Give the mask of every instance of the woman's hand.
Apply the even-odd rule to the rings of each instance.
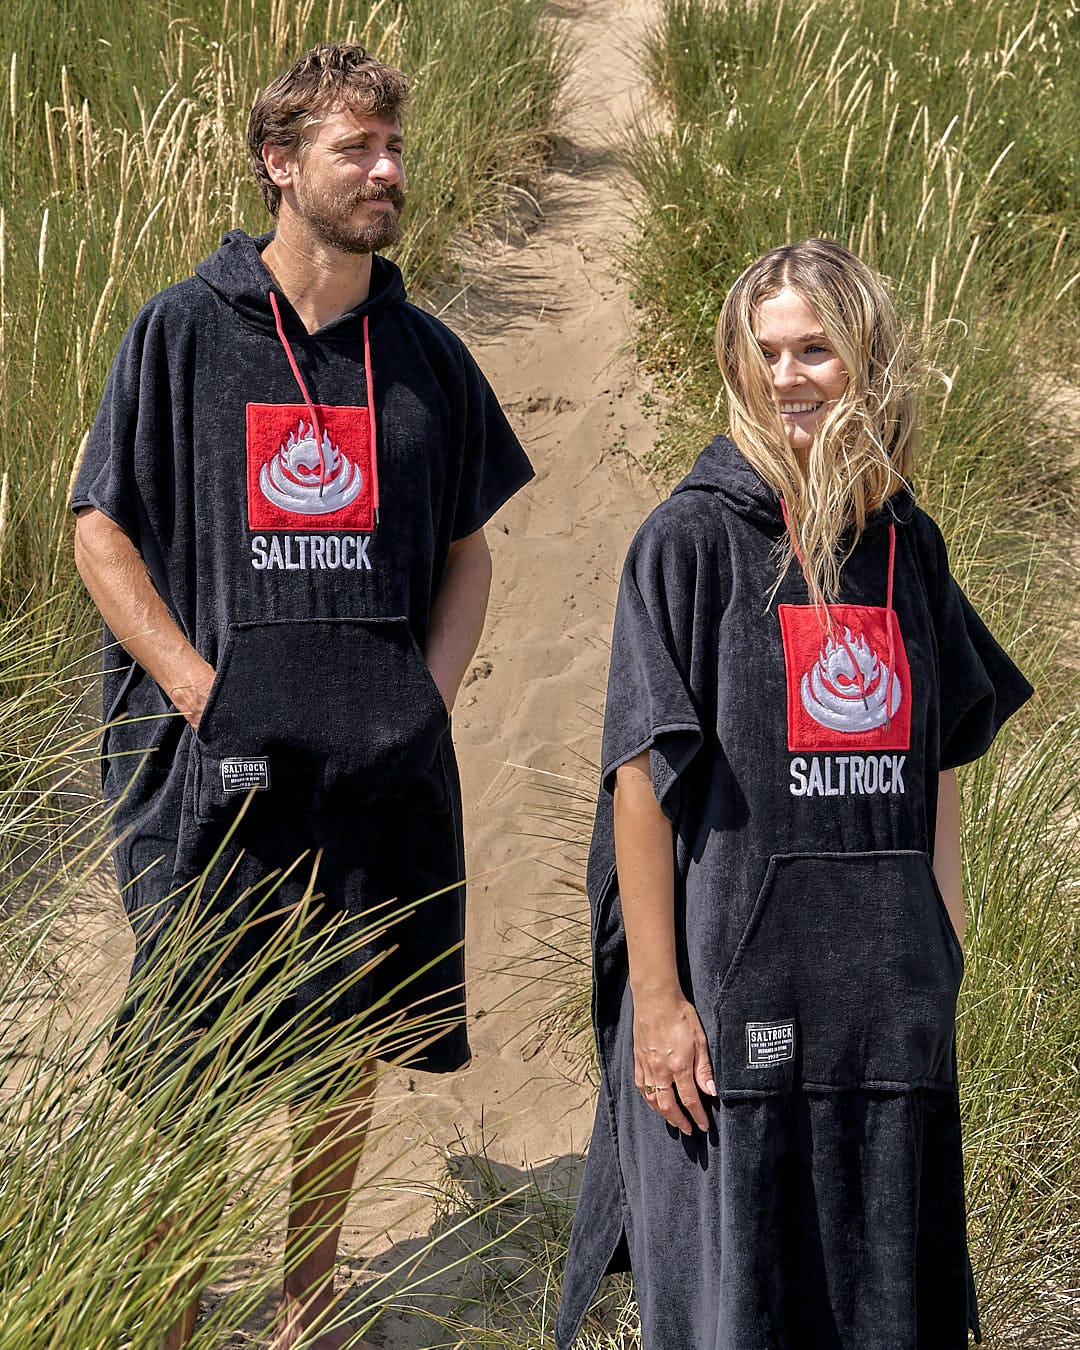
[[[716,1091],[706,1037],[696,1010],[680,990],[634,995],[634,1039],[635,1083],[648,1104],[685,1135],[692,1134],[692,1122],[705,1132],[709,1126],[703,1096],[715,1097]]]

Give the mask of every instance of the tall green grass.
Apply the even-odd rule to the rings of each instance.
[[[562,79],[560,42],[540,0],[422,0],[405,5],[382,0],[356,8],[338,0],[225,0],[164,0],[154,5],[76,0],[57,6],[14,0],[0,9],[0,61],[6,74],[0,102],[0,613],[9,613],[29,595],[63,618],[74,642],[85,632],[87,611],[71,566],[66,502],[79,455],[122,331],[148,295],[187,273],[235,225],[257,234],[270,224],[247,168],[243,126],[257,91],[303,48],[326,38],[358,39],[384,59],[400,64],[412,78],[413,100],[407,123],[410,205],[397,257],[412,287],[436,286],[448,267],[453,236],[491,215],[509,184],[536,173],[548,146],[553,106]]]
[[[238,1039],[258,1030],[286,1003],[296,962],[314,974],[327,963],[326,945],[305,924],[316,903],[310,898],[268,929],[257,965],[210,995],[195,988],[183,1013],[145,1043],[119,1038],[109,1052],[110,1076],[100,1073],[110,1019],[70,1003],[70,971],[55,971],[57,944],[52,928],[57,915],[22,909],[20,942],[8,942],[8,919],[0,932],[0,993],[7,1015],[0,1052],[0,1343],[36,1350],[62,1345],[88,1350],[159,1350],[163,1328],[178,1319],[192,1273],[206,1261],[208,1281],[222,1286],[242,1263],[245,1273],[204,1317],[195,1345],[215,1346],[271,1300],[282,1278],[276,1263],[258,1259],[267,1232],[278,1224],[289,1183],[289,1126],[299,1135],[334,1119],[334,1097],[326,1082],[355,1089],[358,1065],[389,1048],[373,1017],[333,1027],[292,1019],[269,1042],[265,1077],[228,1053]],[[170,937],[170,964],[143,980],[140,994],[152,1005],[191,962],[202,970],[222,956],[237,934],[224,919],[209,926],[198,895],[180,897],[182,919]],[[115,1074],[136,1085],[140,1107],[109,1086]],[[66,898],[74,905],[90,868],[70,872]],[[359,955],[374,929],[371,925],[346,939]],[[364,1317],[368,1326],[377,1317],[381,1299],[368,1297]],[[187,1075],[197,1070],[205,1090],[187,1095]],[[264,897],[273,905],[273,882]]]
[[[1080,1237],[1080,1118],[1075,1108],[1080,1026],[1078,858],[1076,830],[1076,682],[1058,651],[1074,614],[1076,374],[1080,342],[1080,200],[1080,74],[1072,57],[1080,32],[1080,12],[1073,0],[979,6],[898,0],[763,5],[754,0],[665,0],[644,57],[654,91],[653,114],[639,124],[627,162],[642,192],[638,228],[628,256],[641,314],[639,357],[673,399],[674,414],[655,461],[662,472],[675,474],[725,421],[711,338],[723,297],[738,273],[757,255],[783,242],[823,233],[845,242],[888,276],[901,308],[913,318],[937,375],[925,391],[918,495],[944,527],[958,577],[1039,689],[1035,702],[986,757],[963,774],[966,888],[971,914],[959,1027],[973,1243],[990,1344],[1001,1345],[1037,1326],[1041,1345],[1080,1330],[1080,1316],[1069,1294]]]
[[[190,1276],[203,1264],[220,1294],[201,1323],[194,1345],[212,1347],[246,1323],[262,1321],[281,1281],[278,1265],[262,1258],[267,1233],[280,1223],[290,1181],[289,1140],[333,1120],[343,1091],[355,1091],[360,1068],[378,1051],[386,1059],[403,1052],[409,1040],[436,1034],[440,1024],[422,1013],[388,1026],[380,1006],[345,1024],[324,1018],[320,1006],[283,1018],[299,967],[310,978],[352,952],[361,975],[371,966],[369,942],[394,926],[394,907],[338,931],[336,944],[327,943],[316,922],[319,900],[310,884],[300,902],[285,908],[278,899],[279,876],[260,886],[259,956],[248,969],[214,980],[239,933],[228,912],[216,912],[204,878],[176,896],[166,960],[136,980],[144,1016],[105,1046],[115,1027],[95,944],[107,941],[109,925],[96,923],[109,847],[106,819],[84,780],[98,740],[77,725],[82,685],[50,670],[56,636],[15,621],[0,621],[0,654],[26,675],[21,690],[0,700],[0,763],[11,767],[0,786],[0,1345],[40,1350],[71,1346],[83,1350],[155,1350],[187,1301]],[[407,1296],[411,1263],[405,1260],[368,1287],[353,1324],[369,1327],[391,1297]],[[257,1034],[264,1051],[258,1069],[235,1047]],[[168,998],[171,1017],[157,1024],[149,1012]],[[357,1198],[361,1206],[379,1177],[368,1174]]]
[[[679,473],[724,420],[711,337],[723,296],[744,265],[777,243],[820,233],[841,239],[886,273],[939,373],[925,391],[918,493],[947,533],[957,576],[1040,691],[1034,705],[963,778],[967,970],[958,1023],[972,1236],[987,1346],[1071,1344],[1080,1333],[1074,1275],[1080,1240],[1080,1129],[1076,1087],[1080,1065],[1080,870],[1076,826],[1076,683],[1059,654],[1074,607],[1076,365],[1080,335],[1077,168],[1080,163],[1080,102],[1074,51],[1080,15],[1075,3],[930,6],[910,0],[763,5],[757,0],[666,0],[644,56],[655,96],[625,160],[642,193],[638,229],[625,259],[641,314],[638,355],[668,398],[670,421],[653,464],[662,475]],[[551,1261],[568,1235],[569,1205],[558,1232],[557,1201],[537,1178],[540,1195],[506,1197],[515,1212],[547,1206],[477,1270],[474,1287],[446,1323],[476,1347],[542,1346],[552,1331]],[[543,979],[555,982],[545,1023],[589,1073],[587,942],[572,925],[537,947]],[[625,1283],[612,1284],[582,1343],[607,1350],[640,1344]],[[541,807],[541,832],[580,843],[592,785]]]
[[[148,295],[190,272],[230,227],[260,232],[270,224],[246,166],[245,121],[256,92],[302,49],[324,39],[356,39],[409,73],[414,94],[406,123],[410,205],[397,258],[411,287],[432,291],[450,274],[454,238],[497,213],[508,186],[534,178],[547,155],[553,109],[563,77],[561,44],[541,0],[381,0],[355,7],[338,0],[155,0],[68,0],[56,5],[13,0],[0,11],[0,701],[0,1344],[35,1349],[62,1345],[84,1350],[153,1347],[184,1302],[186,1277],[206,1258],[211,1281],[247,1265],[200,1329],[196,1344],[214,1346],[270,1299],[281,1275],[273,1263],[248,1259],[280,1216],[287,1179],[285,1106],[302,1101],[293,1123],[301,1130],[325,1119],[331,1103],[312,1090],[320,1069],[361,1064],[381,1034],[372,1019],[336,1029],[291,1023],[276,1042],[277,1072],[266,1079],[221,1062],[215,1093],[190,1104],[179,1096],[180,1074],[192,1058],[166,1031],[146,1045],[118,1045],[112,1057],[143,1082],[154,1106],[152,1126],[99,1075],[111,1017],[80,1002],[79,926],[107,859],[107,834],[95,784],[96,728],[87,726],[86,653],[99,626],[73,573],[67,500],[113,353],[127,324]],[[200,1054],[222,1052],[286,997],[285,956],[313,971],[326,956],[304,928],[310,897],[267,941],[266,961],[204,1013]],[[191,923],[173,939],[172,962],[212,962],[228,934]],[[390,1271],[365,1302],[365,1326],[410,1272]],[[194,896],[177,898],[193,915],[200,912]],[[361,951],[372,931],[347,936]]]
[[[715,424],[720,383],[709,342],[723,296],[742,268],[769,246],[824,233],[845,242],[894,280],[901,305],[921,323],[937,365],[952,381],[952,392],[927,401],[924,461],[926,480],[994,464],[1017,474],[1010,495],[1029,503],[1055,486],[1041,451],[1056,420],[1046,397],[1076,359],[1080,335],[1077,173],[1080,156],[1078,74],[1070,55],[1080,31],[1074,3],[925,6],[912,0],[846,0],[833,4],[760,6],[753,0],[668,0],[647,56],[660,116],[641,128],[628,160],[645,196],[633,268],[644,316],[641,350],[649,365],[678,392],[696,432]],[[688,435],[677,442],[683,458],[694,442]]]
[[[745,264],[776,243],[819,233],[842,239],[888,275],[901,307],[914,317],[937,375],[926,391],[918,485],[921,499],[944,526],[958,578],[1039,689],[1036,702],[963,777],[967,971],[958,1023],[973,1245],[988,1347],[1071,1344],[1080,1333],[1074,1277],[1080,1238],[1080,1146],[1076,1086],[1080,1064],[1080,873],[1076,805],[1076,683],[1060,653],[1074,608],[1076,362],[1080,335],[1077,175],[1080,147],[1075,47],[1080,12],[1074,3],[929,6],[912,0],[762,5],[756,0],[666,0],[644,56],[655,97],[625,160],[642,193],[637,234],[625,260],[641,313],[639,357],[669,398],[670,422],[653,464],[664,475],[679,473],[724,420],[711,337],[723,296]],[[531,1218],[476,1273],[472,1291],[446,1319],[448,1345],[465,1330],[476,1347],[542,1346],[551,1333],[554,1287],[550,1266],[568,1235],[570,1208],[539,1178],[502,1202]],[[544,977],[564,984],[552,997],[546,1024],[588,1072],[588,946],[572,925],[537,947]],[[591,1350],[629,1350],[640,1343],[625,1282],[615,1281],[582,1337]],[[541,832],[581,847],[591,785],[540,807]],[[495,1176],[484,1193],[499,1198]]]

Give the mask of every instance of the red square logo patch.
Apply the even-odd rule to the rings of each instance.
[[[366,407],[314,405],[318,425],[313,425],[306,405],[248,403],[246,408],[248,521],[251,530],[285,529],[370,531],[373,527],[373,504],[369,415]]]
[[[904,750],[909,749],[911,720],[910,670],[897,617],[893,611],[890,637],[886,610],[878,606],[830,605],[831,629],[824,628],[819,611],[809,606],[778,605],[786,668],[788,747],[791,751]]]

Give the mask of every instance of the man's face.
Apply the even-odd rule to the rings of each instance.
[[[338,109],[325,116],[292,162],[293,198],[290,207],[303,225],[322,243],[344,253],[369,253],[394,244],[399,238],[401,213],[405,204],[402,130],[397,120]]]

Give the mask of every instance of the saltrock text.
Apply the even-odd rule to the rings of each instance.
[[[814,756],[810,758],[796,757],[791,760],[789,789],[792,795],[833,797],[850,795],[905,794],[903,770],[907,755],[888,754],[868,755],[851,754]]]
[[[251,539],[252,565],[256,570],[373,570],[368,550],[372,535],[303,534],[267,535],[257,534]]]

